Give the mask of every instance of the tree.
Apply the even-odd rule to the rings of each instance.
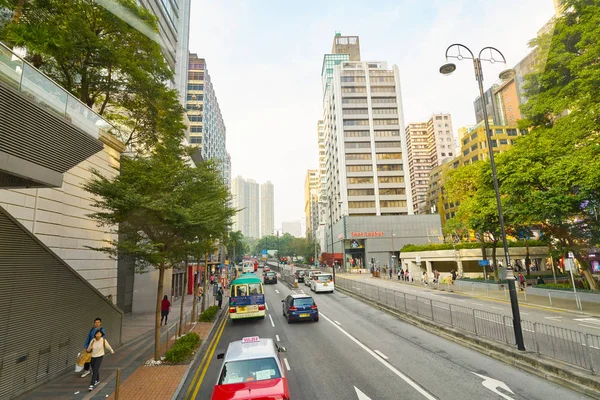
[[[244,236],[241,231],[235,231],[229,232],[227,247],[230,260],[233,260],[233,263],[236,264],[238,259],[241,260],[244,253],[245,253]]]
[[[113,123],[118,135],[128,145],[134,145],[145,150],[158,142],[161,131],[157,127],[164,118],[163,111],[173,108],[178,112],[182,111],[175,91],[170,90],[163,84],[172,79],[173,75],[162,53],[158,38],[157,18],[134,0],[116,0],[113,5],[117,14],[107,9],[94,0],[2,0],[14,14],[14,18],[0,28],[0,39],[9,44],[26,48],[28,52],[27,59],[37,68],[49,76],[77,98]]]
[[[159,270],[157,294],[155,334],[155,360],[160,357],[160,310],[165,271],[174,265],[179,264],[190,249],[189,242],[197,238],[216,236],[225,230],[234,212],[229,206],[229,193],[221,180],[219,172],[209,164],[202,164],[195,168],[189,167],[179,141],[178,135],[158,144],[149,156],[143,157],[123,158],[121,165],[121,174],[109,180],[94,170],[93,177],[85,186],[86,190],[97,196],[93,204],[98,211],[90,215],[102,226],[117,227],[114,232],[119,234],[120,240],[109,241],[107,246],[95,249],[117,257],[129,257],[134,260],[137,272],[142,272],[153,266]]]
[[[561,254],[573,252],[580,264],[589,287],[598,290],[598,284],[594,279],[590,270],[589,251],[600,243],[600,145],[600,101],[597,94],[600,83],[600,66],[597,61],[600,57],[600,8],[595,0],[567,0],[567,8],[571,10],[557,20],[553,32],[535,39],[532,44],[541,47],[541,57],[547,57],[545,64],[526,78],[528,102],[521,108],[527,118],[520,124],[531,131],[527,136],[518,140],[512,149],[499,157],[499,175],[502,183],[501,188],[511,212],[522,218],[539,221],[544,234]]]

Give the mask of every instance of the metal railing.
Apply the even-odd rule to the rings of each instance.
[[[103,131],[109,132],[113,131],[113,126],[90,108],[58,84],[24,60],[9,48],[0,42],[0,80],[22,93],[31,100],[69,121],[76,126],[97,139]]]
[[[486,311],[469,308],[418,296],[338,276],[336,280],[336,286],[355,293],[386,306],[402,312],[408,313],[489,339],[509,345],[516,345],[511,317]],[[540,355],[554,359],[589,370],[593,375],[600,367],[600,336],[564,328],[522,320],[523,332],[526,348]]]

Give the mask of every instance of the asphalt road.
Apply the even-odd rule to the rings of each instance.
[[[221,364],[215,355],[225,352],[229,342],[248,336],[272,337],[289,350],[283,354],[289,366],[287,374],[292,400],[337,399],[527,399],[542,399],[559,398],[563,400],[587,398],[580,394],[497,361],[477,352],[440,338],[401,321],[341,293],[325,294],[314,294],[301,283],[299,289],[314,296],[320,311],[320,321],[288,324],[282,314],[280,301],[293,291],[281,282],[276,285],[266,285],[267,317],[262,320],[227,322],[206,371],[191,371],[190,377],[196,375],[204,379],[193,383],[192,392],[195,386],[200,385],[195,399],[205,400],[210,398]],[[186,386],[181,393],[186,393]]]

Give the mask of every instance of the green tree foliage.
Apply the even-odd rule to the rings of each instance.
[[[527,93],[529,100],[522,108],[527,118],[521,125],[531,130],[529,135],[518,140],[512,149],[499,157],[499,174],[502,184],[501,188],[511,214],[520,221],[539,221],[545,234],[551,241],[553,246],[562,253],[573,252],[580,264],[590,288],[597,290],[599,286],[592,276],[589,265],[589,251],[600,243],[600,100],[598,96],[600,85],[600,9],[596,0],[569,0],[567,5],[573,9],[557,21],[554,31],[533,41],[534,45],[545,46],[539,54],[547,59],[536,72],[527,77]]]
[[[100,1],[92,0],[2,0],[13,13],[13,18],[0,29],[0,40],[28,49],[27,59],[36,67],[49,76],[80,100],[113,123],[118,135],[125,143],[146,149],[159,141],[160,125],[169,120],[168,111],[182,112],[176,92],[167,88],[164,83],[172,79],[173,74],[165,60],[158,42],[158,30],[156,16],[133,0]],[[117,6],[109,11],[104,5],[112,4]]]
[[[185,153],[180,146],[178,136],[161,141],[146,157],[123,158],[121,165],[121,174],[111,179],[106,178],[97,171],[93,171],[93,178],[85,185],[85,189],[97,197],[93,204],[98,211],[90,215],[102,226],[117,228],[113,231],[119,235],[119,240],[109,241],[105,247],[94,249],[119,257],[127,257],[133,260],[137,271],[141,272],[151,268],[159,269],[159,279],[157,291],[155,343],[155,358],[159,357],[160,329],[160,302],[162,298],[165,270],[181,262],[192,249],[189,244],[204,238],[222,238],[235,211],[229,207],[229,192],[221,180],[219,172],[209,163],[202,164],[195,168],[188,166]]]
[[[227,247],[229,256],[231,260],[234,260],[236,264],[241,261],[244,255],[248,251],[248,247],[245,242],[245,238],[241,231],[233,231],[229,233],[227,243]]]
[[[279,248],[280,253],[280,257],[303,257],[306,262],[314,258],[315,252],[315,241],[305,238],[297,238],[288,233],[285,233],[278,238],[275,236],[266,236],[261,238],[256,245],[253,250],[255,254],[261,254],[264,249],[272,250]],[[320,249],[317,243],[317,251]]]

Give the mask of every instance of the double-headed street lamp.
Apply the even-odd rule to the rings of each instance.
[[[525,349],[521,325],[521,321],[515,284],[515,279],[510,260],[508,245],[505,228],[494,155],[486,105],[486,100],[483,85],[483,79],[482,61],[486,61],[492,63],[501,62],[506,64],[506,60],[503,54],[497,49],[493,47],[483,47],[476,58],[470,49],[464,45],[460,44],[452,44],[445,51],[446,60],[453,58],[458,60],[469,59],[473,60],[473,65],[482,103],[483,117],[484,121],[491,168],[499,221],[505,256],[505,260],[507,268],[507,279],[509,288],[513,319],[514,332],[517,346],[519,350],[524,351]],[[448,63],[440,67],[439,71],[444,75],[449,75],[457,69],[455,63]],[[500,79],[505,80],[514,77],[515,73],[514,69],[508,69],[499,74]],[[449,55],[449,51],[453,48],[457,48],[457,54],[453,55]],[[482,53],[489,51],[489,58],[482,58]],[[467,50],[468,55],[462,55],[461,49]],[[500,59],[493,58],[495,53],[501,57]]]

